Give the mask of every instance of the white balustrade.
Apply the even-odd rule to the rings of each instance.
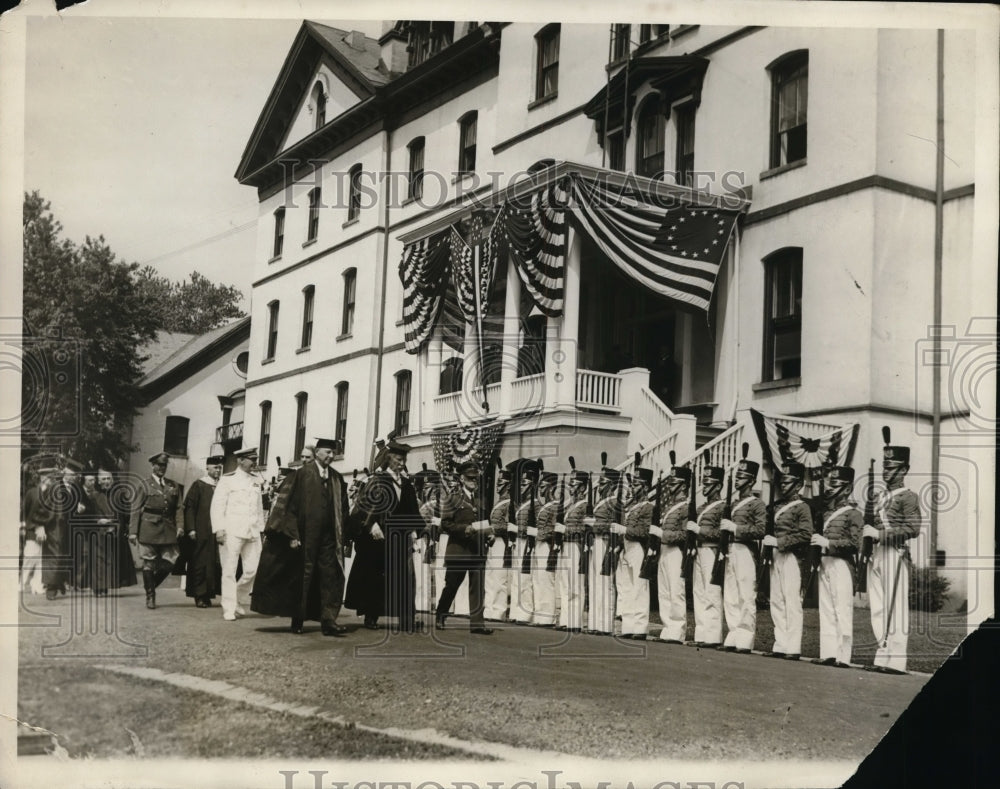
[[[679,436],[678,432],[672,432],[653,445],[640,451],[640,465],[645,468],[649,468],[654,472],[654,479],[662,472],[665,476],[671,472],[670,450],[677,450]],[[619,470],[630,471],[634,465],[634,457],[630,458],[615,467]]]
[[[578,407],[592,408],[617,412],[621,412],[621,377],[616,374],[579,369],[576,374],[576,403]]]
[[[436,396],[433,401],[432,425],[436,426],[458,423],[462,405],[462,392],[455,392],[447,394]]]
[[[804,437],[815,438],[829,433],[842,427],[844,425],[826,423],[794,417],[777,415],[773,417],[777,423],[795,433]]]
[[[727,470],[735,466],[742,456],[742,445],[745,428],[743,424],[737,423],[720,434],[714,439],[703,446],[694,453],[684,458],[679,458],[679,464],[690,462],[694,479],[700,479],[702,467],[705,463],[704,459],[706,451],[710,457],[708,465],[719,466]]]
[[[546,383],[544,373],[515,379],[511,384],[511,412],[516,413],[524,411],[532,411],[539,410],[545,405],[545,389]]]

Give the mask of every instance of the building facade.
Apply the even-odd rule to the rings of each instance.
[[[235,177],[258,192],[260,203],[244,425],[270,473],[316,435],[337,437],[343,445],[334,465],[343,473],[370,464],[373,441],[394,429],[415,448],[410,467],[433,462],[430,435],[471,425],[503,423],[500,457],[544,456],[547,468],[596,468],[603,450],[618,464],[640,451],[647,466],[667,471],[669,449],[685,460],[708,450],[716,463],[733,464],[744,439],[758,460],[763,452],[751,425],[750,408],[768,414],[798,435],[817,436],[856,422],[852,462],[860,471],[881,454],[881,426],[913,449],[911,484],[930,505],[933,403],[926,355],[934,313],[935,240],[941,243],[943,333],[954,343],[971,332],[977,305],[973,279],[974,105],[975,58],[972,33],[943,33],[943,104],[938,104],[938,33],[924,30],[435,22],[387,22],[379,40],[307,21],[303,23],[243,154]],[[944,567],[959,598],[966,596],[962,564],[977,526],[972,488],[976,468],[943,452],[938,480],[951,498],[917,542],[915,561]],[[688,263],[671,254],[666,224],[650,231],[641,224],[662,207],[721,214],[713,265]],[[467,253],[473,279],[489,253],[493,288],[478,289],[481,322],[463,317],[461,279],[442,280],[437,298],[422,290],[441,259],[458,272]],[[533,197],[570,184],[580,192],[559,216],[531,203]],[[603,206],[588,219],[581,205],[598,185],[626,199],[620,215]],[[970,417],[968,404],[944,397],[941,430],[959,434]],[[949,164],[938,183],[933,142],[941,112]],[[506,244],[490,245],[502,214]],[[708,281],[705,304],[688,285]],[[936,191],[943,193],[938,237]]]

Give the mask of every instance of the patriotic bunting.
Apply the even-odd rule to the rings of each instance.
[[[773,417],[765,415],[751,408],[751,417],[762,448],[765,462],[780,467],[789,462],[799,462],[807,468],[815,469],[827,465],[850,465],[859,427],[858,423],[851,423],[819,436],[802,436],[793,431]]]
[[[505,424],[499,421],[486,425],[432,434],[431,438],[436,468],[449,474],[457,465],[470,460],[477,462],[483,470],[494,464],[499,448],[499,444]]]

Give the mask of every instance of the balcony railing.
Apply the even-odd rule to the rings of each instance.
[[[621,408],[621,377],[615,374],[584,370],[578,370],[576,381],[576,403],[578,407],[589,408],[619,412]]]
[[[216,434],[215,443],[224,444],[235,441],[242,441],[244,422],[236,422],[220,426],[216,428]]]

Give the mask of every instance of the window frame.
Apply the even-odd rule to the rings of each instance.
[[[475,171],[476,165],[478,130],[478,110],[471,110],[459,118],[459,152],[458,169],[459,173],[470,173]],[[470,145],[466,137],[470,129],[472,130],[473,139]]]
[[[258,453],[259,465],[263,467],[267,466],[271,429],[272,403],[269,399],[259,403],[260,411],[260,426],[258,448]]]
[[[348,381],[341,381],[336,384],[335,389],[337,394],[336,401],[336,407],[334,423],[334,436],[338,444],[337,454],[343,455],[346,445],[346,438],[349,403],[349,395],[350,389]]]
[[[308,285],[302,289],[303,297],[303,306],[302,329],[299,350],[304,350],[310,348],[313,330],[314,317],[315,285]]]
[[[630,54],[631,48],[631,29],[632,25],[629,23],[613,23],[611,34],[612,38],[611,45],[611,56],[610,63],[615,63],[627,59]]]
[[[636,118],[635,172],[639,175],[650,178],[661,178],[665,168],[666,142],[666,119],[660,105],[660,98],[654,95],[646,98],[640,106]],[[659,150],[653,154],[647,154],[644,150],[644,144],[646,140],[644,125],[648,118],[653,118],[659,131],[656,137],[659,143]],[[659,157],[659,169],[654,171],[649,170],[647,163],[654,155]]]
[[[319,210],[321,205],[322,195],[321,187],[317,186],[310,190],[308,194],[309,200],[307,234],[306,243],[315,242],[318,236],[319,216]]]
[[[361,210],[361,196],[360,181],[362,169],[361,164],[359,163],[352,166],[348,172],[348,182],[347,221],[351,222],[359,218]]]
[[[767,383],[794,380],[801,378],[802,342],[803,263],[803,251],[801,247],[783,247],[767,255],[762,261],[764,268],[764,285],[762,383]],[[779,336],[792,334],[798,332],[798,369],[786,374],[782,371],[774,372],[777,363],[791,360],[794,358],[776,359],[775,345]],[[789,302],[796,311],[782,315],[775,315],[775,290],[779,283],[779,274],[784,274],[791,288]],[[786,273],[781,272],[780,268],[788,268]]]
[[[164,422],[164,430],[163,451],[173,457],[187,457],[190,426],[190,418],[178,415],[167,415]]]
[[[280,300],[273,300],[267,304],[268,312],[268,328],[266,337],[265,360],[271,360],[275,358],[276,354],[278,338],[278,324],[280,312]]]
[[[771,102],[769,148],[769,165],[771,169],[788,166],[806,161],[808,152],[808,105],[809,51],[805,49],[786,53],[767,66],[771,83]],[[782,131],[780,127],[784,108],[782,96],[784,87],[796,84],[796,119],[798,119],[799,85],[802,85],[804,95],[802,112],[803,122]],[[801,142],[802,152],[793,159],[789,157],[787,141],[789,134],[801,129]],[[782,144],[785,139],[784,152]]]
[[[675,157],[676,184],[681,185],[692,186],[695,157],[696,121],[697,103],[689,101],[674,107],[673,114],[676,134]],[[685,145],[690,140],[690,153],[684,151]]]
[[[552,23],[542,28],[535,36],[536,44],[536,70],[535,93],[534,97],[536,101],[554,96],[558,93],[559,58],[561,41],[561,23]],[[545,63],[546,47],[554,40],[555,44],[554,49],[554,61]],[[554,72],[554,76],[552,89],[548,91],[545,88],[547,76]]]
[[[301,391],[295,395],[296,404],[295,433],[293,457],[299,458],[305,445],[308,413],[308,393]]]
[[[410,423],[409,416],[411,412],[412,394],[412,370],[402,370],[395,373],[396,385],[396,393],[394,415],[394,429],[398,435],[408,435]]]
[[[418,200],[422,198],[423,194],[424,163],[426,150],[425,137],[421,136],[412,140],[407,147],[409,154],[409,162],[407,190],[407,200]],[[416,161],[419,156],[419,162]]]
[[[272,251],[272,259],[276,259],[280,258],[283,252],[283,246],[285,230],[286,210],[284,206],[280,206],[273,212],[274,222],[274,229]]]
[[[353,332],[353,327],[356,304],[357,269],[353,267],[346,269],[343,273],[343,283],[342,320],[341,337],[350,336]]]

